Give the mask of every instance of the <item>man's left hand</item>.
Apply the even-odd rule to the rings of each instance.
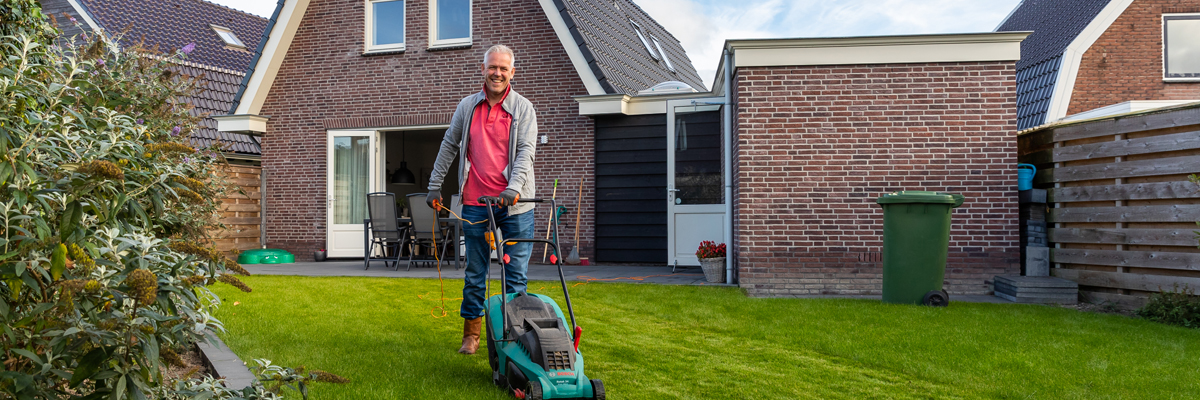
[[[516,191],[512,189],[507,189],[499,194],[500,202],[499,206],[511,206],[515,205],[520,198],[520,194]]]

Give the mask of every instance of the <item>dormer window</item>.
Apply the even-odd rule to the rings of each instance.
[[[209,25],[223,41],[226,46],[243,49],[246,47],[244,43],[240,41],[230,28],[214,25]]]
[[[403,51],[405,47],[405,0],[366,0],[366,40],[365,53]]]
[[[472,16],[472,0],[430,0],[430,48],[468,46],[472,44],[471,30]]]
[[[1164,78],[1168,80],[1182,80],[1193,81],[1200,80],[1200,14],[1181,14],[1169,15],[1163,16],[1164,36],[1163,44],[1164,58]]]
[[[661,56],[663,61],[665,61],[668,68],[672,73],[676,71],[670,59],[670,58],[667,54],[663,49],[658,39],[652,36],[651,37],[656,49]]]
[[[650,55],[653,59],[658,60],[659,56],[652,47],[652,46],[645,33],[644,34],[641,26],[631,20],[630,22],[634,28],[636,34]]]

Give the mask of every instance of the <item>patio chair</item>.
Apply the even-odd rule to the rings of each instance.
[[[408,201],[411,212],[412,225],[408,231],[408,241],[414,247],[409,255],[409,269],[411,269],[413,256],[417,248],[424,248],[435,254],[438,259],[443,259],[449,244],[452,240],[448,236],[446,230],[441,228],[437,213],[426,204],[426,194],[409,194]],[[434,260],[422,260],[426,262],[434,262]]]
[[[367,195],[370,234],[365,247],[364,269],[369,269],[371,261],[378,260],[384,261],[386,266],[390,266],[397,270],[402,248],[407,235],[406,228],[399,225],[397,208],[394,194],[389,192],[375,192]],[[377,245],[384,257],[376,258],[371,255]],[[389,248],[394,257],[387,257]]]

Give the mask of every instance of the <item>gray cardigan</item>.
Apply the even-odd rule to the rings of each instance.
[[[537,118],[532,103],[512,89],[501,104],[502,109],[511,115],[508,167],[504,172],[508,177],[508,189],[516,190],[523,199],[535,198],[535,184],[533,164],[537,134]],[[470,166],[465,149],[468,145],[471,120],[476,106],[486,98],[484,92],[480,91],[461,100],[452,117],[450,125],[445,134],[429,181],[428,190],[441,190],[444,178],[457,152],[459,160],[459,193],[462,192]],[[534,203],[521,203],[508,208],[510,215],[520,214],[534,209]]]

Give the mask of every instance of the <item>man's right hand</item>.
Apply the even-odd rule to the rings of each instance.
[[[440,190],[430,190],[426,197],[426,201],[427,205],[436,211],[440,211],[439,207],[442,201]]]

